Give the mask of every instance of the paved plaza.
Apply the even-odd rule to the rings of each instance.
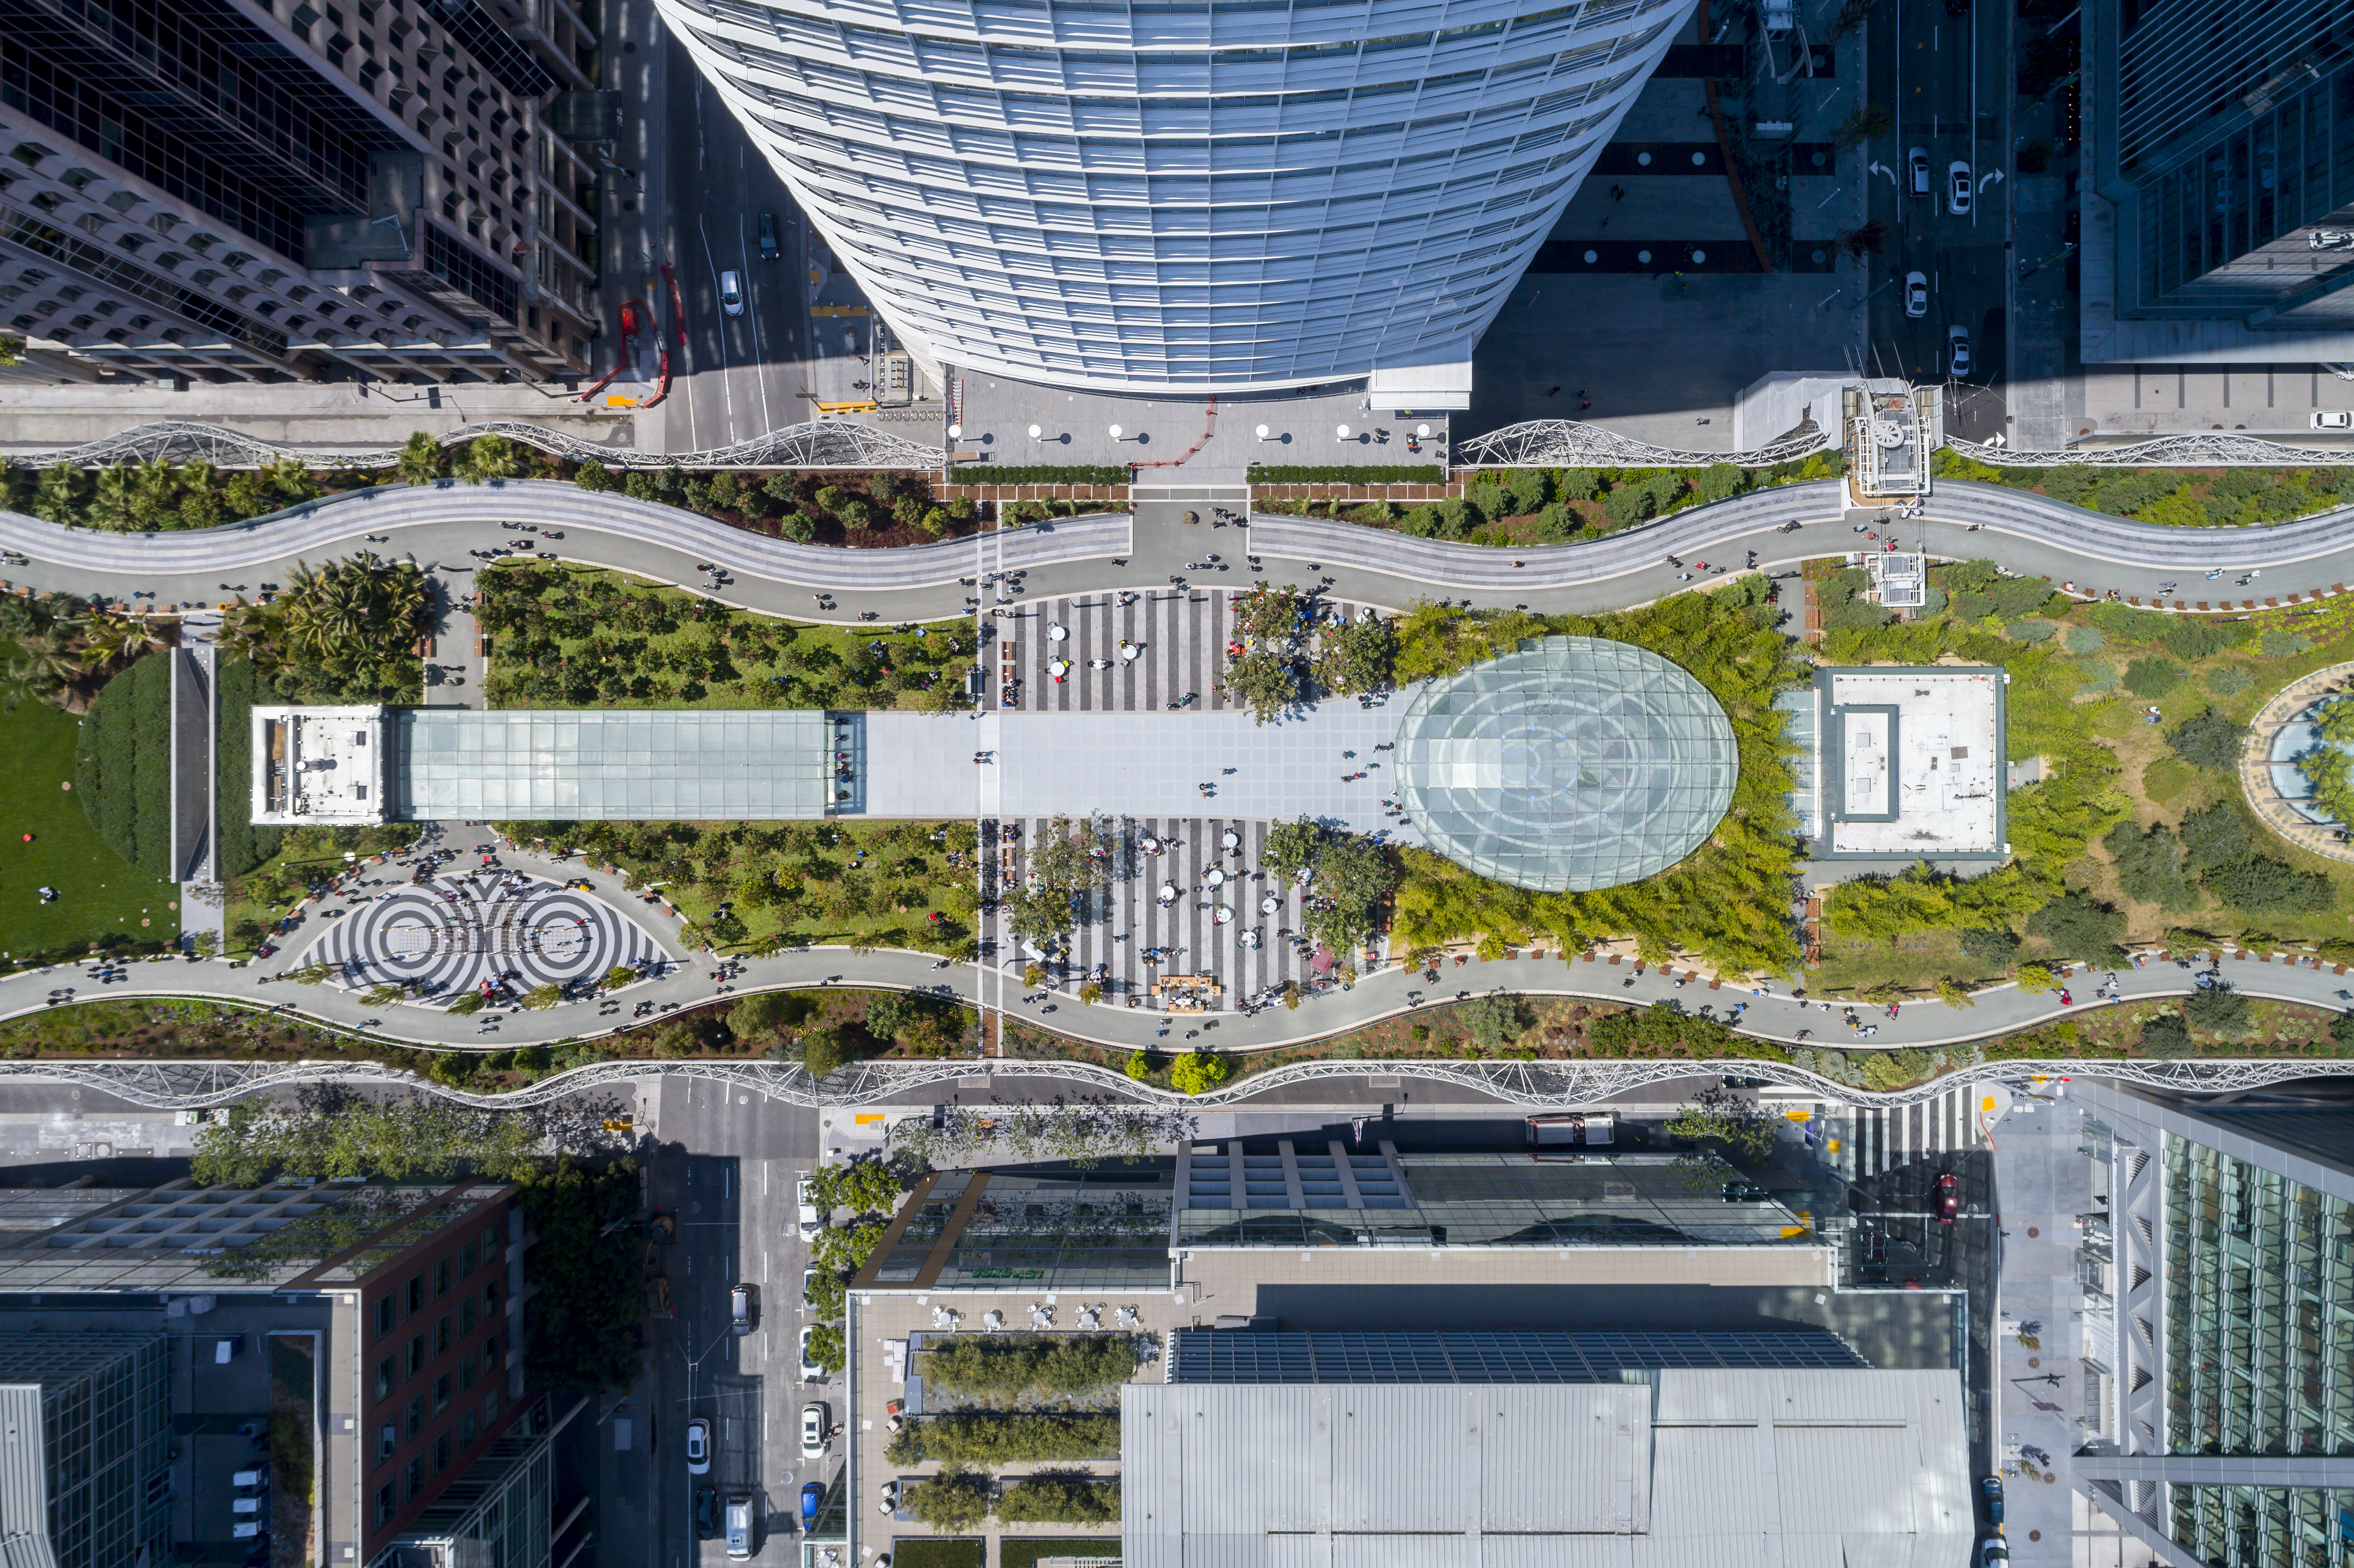
[[[1052,599],[1000,612],[995,619],[995,673],[1002,707],[1022,712],[1165,711],[1174,702],[1190,709],[1232,709],[1243,705],[1220,685],[1234,633],[1231,595],[1253,587],[1240,532],[1201,533],[1201,550],[1218,553],[1241,580],[1232,587],[1134,588]],[[1357,601],[1318,599],[1313,604],[1319,620],[1356,620],[1373,611]]]
[[[594,895],[527,876],[501,873],[437,879],[376,896],[331,924],[296,961],[328,963],[347,985],[361,988],[404,982],[429,996],[444,999],[499,980],[519,995],[548,982],[566,987],[601,977],[616,967],[642,968],[663,962],[665,956],[653,938],[620,910]]]

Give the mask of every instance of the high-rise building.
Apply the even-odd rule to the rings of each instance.
[[[1239,393],[1367,378],[1376,407],[1467,407],[1471,349],[1691,8],[1690,0],[1633,0],[1433,8],[1402,1],[1101,5],[1090,0],[938,5],[887,0],[843,6],[813,0],[657,0],[668,21],[893,330],[921,361],[1037,382],[1116,392]]]
[[[2088,1451],[2072,1459],[2073,1472],[2096,1505],[2171,1563],[2192,1561],[2230,1568],[2340,1562],[2354,1510],[2354,1119],[2346,1105],[2254,1097],[2221,1106],[2079,1078],[2096,1209],[2084,1219]]]
[[[2094,0],[2084,8],[2084,352],[2086,362],[2296,362],[2354,357],[2354,15],[2336,0],[2287,0],[2255,7],[2232,0]]]
[[[166,1477],[156,1464],[129,1467],[133,1501],[178,1495],[175,1546],[231,1551],[239,1521],[311,1537],[294,1560],[392,1568],[481,1562],[548,1568],[566,1529],[588,1530],[578,1499],[558,1497],[551,1452],[586,1402],[552,1396],[533,1383],[525,1368],[523,1257],[530,1243],[515,1186],[490,1181],[437,1185],[281,1181],[252,1188],[197,1187],[184,1180],[161,1187],[16,1193],[0,1202],[0,1404],[11,1383],[48,1382],[17,1347],[70,1346],[113,1337],[169,1345],[165,1430],[184,1434]],[[237,1516],[223,1485],[234,1469],[262,1473],[308,1477],[313,1505],[290,1511],[274,1497]],[[77,1560],[102,1568],[135,1562],[134,1549]]]
[[[172,1362],[167,1338],[163,1333],[96,1330],[74,1333],[0,1333],[0,1542],[7,1561],[69,1568],[99,1568],[156,1560],[168,1545]]]
[[[586,95],[594,39],[567,0],[489,11],[516,0],[292,0],[243,5],[226,0],[0,0],[0,332],[62,346],[78,365],[190,379],[475,379],[586,367],[594,312],[597,164],[550,124],[564,90]]]

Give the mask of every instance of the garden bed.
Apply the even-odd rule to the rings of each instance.
[[[1943,448],[1935,455],[1935,473],[1939,478],[1977,482],[2037,493],[2067,504],[2158,525],[2193,527],[2262,526],[2354,503],[2354,467],[2181,469],[2065,465],[2043,469],[1982,464]]]

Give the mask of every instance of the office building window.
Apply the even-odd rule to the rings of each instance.
[[[411,1501],[421,1494],[424,1484],[424,1467],[422,1455],[410,1460],[407,1467],[405,1478],[405,1494]]]
[[[452,1260],[446,1256],[438,1262],[435,1270],[435,1295],[437,1298],[447,1295],[451,1287]]]
[[[434,1386],[434,1410],[437,1414],[448,1408],[451,1394],[451,1373],[444,1372],[436,1379]]]
[[[461,1247],[459,1254],[458,1273],[461,1279],[471,1277],[476,1268],[477,1243],[470,1239]]]
[[[406,1375],[414,1376],[423,1370],[427,1359],[425,1336],[420,1334],[412,1338],[408,1346]]]
[[[380,1400],[390,1395],[397,1383],[397,1363],[395,1358],[386,1357],[377,1363],[376,1374],[376,1397]]]
[[[376,1300],[376,1331],[378,1338],[382,1339],[390,1333],[398,1320],[398,1304],[394,1295],[387,1294]]]
[[[374,1524],[378,1527],[385,1525],[392,1517],[397,1509],[394,1483],[387,1482],[377,1488],[375,1496],[373,1517]]]
[[[433,1353],[437,1356],[447,1352],[452,1341],[452,1324],[451,1316],[445,1313],[437,1321],[434,1330]]]
[[[421,1273],[411,1278],[408,1285],[408,1312],[412,1315],[423,1309],[425,1305],[425,1276]]]
[[[425,1418],[425,1404],[423,1394],[412,1396],[407,1407],[407,1436],[412,1440],[421,1432]]]

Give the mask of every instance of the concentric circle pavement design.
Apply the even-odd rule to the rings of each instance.
[[[450,997],[501,979],[518,994],[549,982],[563,985],[600,977],[617,966],[640,967],[663,958],[653,940],[636,924],[593,895],[524,875],[487,874],[441,879],[398,890],[355,906],[326,928],[302,960],[334,965],[345,984],[356,988],[407,981],[430,996]]]

